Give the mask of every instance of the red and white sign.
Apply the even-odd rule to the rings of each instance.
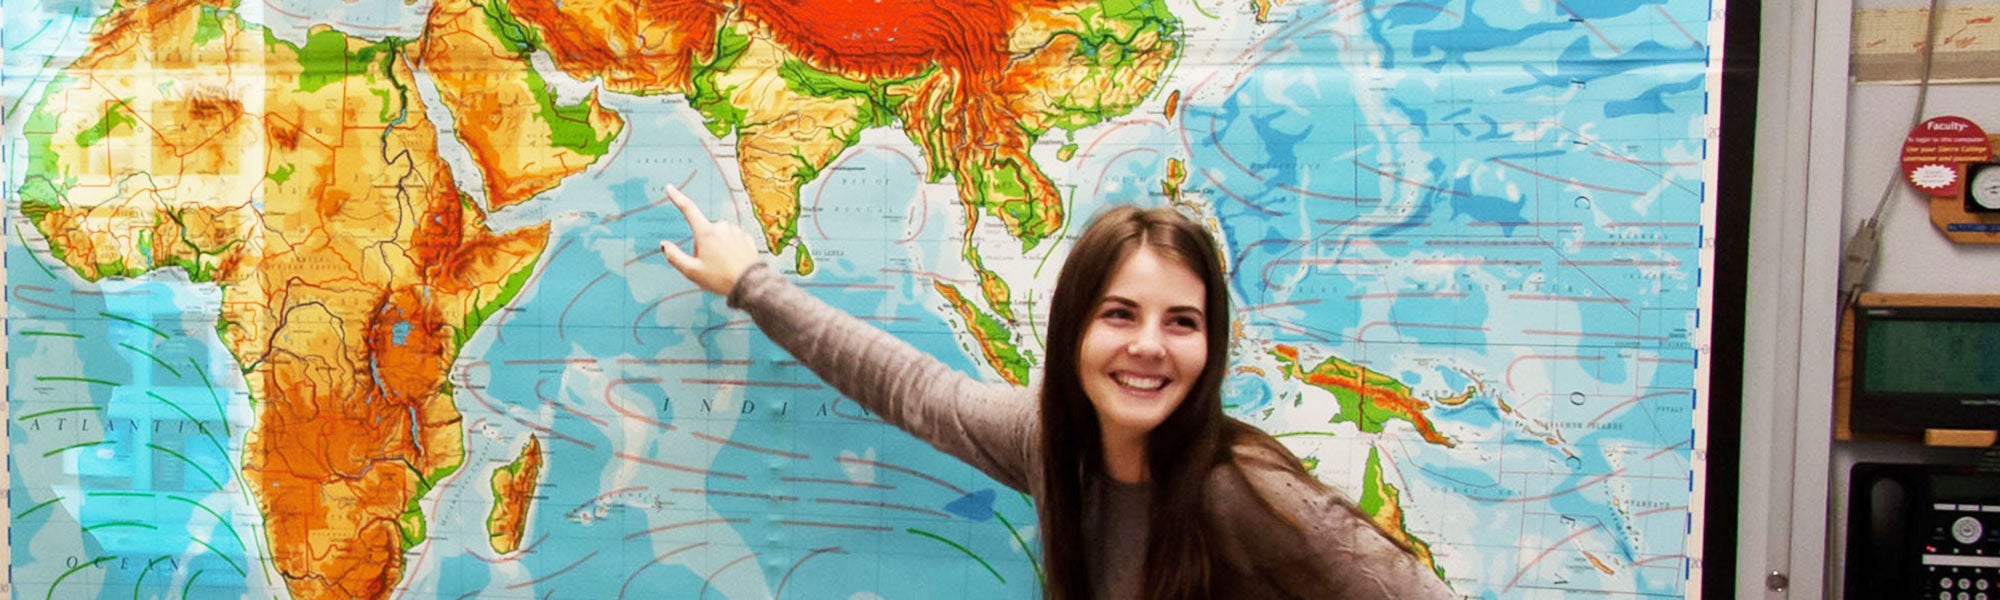
[[[1906,138],[1902,151],[1902,167],[1905,178],[1921,192],[1934,197],[1958,197],[1963,189],[1962,172],[1965,164],[1992,160],[1993,150],[1986,133],[1979,126],[1964,118],[1953,116],[1942,116],[1925,121],[1912,130]]]

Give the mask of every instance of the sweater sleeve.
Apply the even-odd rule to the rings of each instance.
[[[764,334],[804,364],[829,385],[889,423],[976,468],[1005,485],[1024,492],[1028,491],[1038,428],[1033,392],[1003,384],[979,381],[950,367],[899,339],[817,299],[766,265],[756,264],[742,274],[728,298],[730,306],[747,311]]]
[[[1225,558],[1240,575],[1290,598],[1365,598],[1442,599],[1455,597],[1436,573],[1386,537],[1337,491],[1310,485],[1281,470],[1251,466],[1219,467],[1211,475],[1209,504]]]

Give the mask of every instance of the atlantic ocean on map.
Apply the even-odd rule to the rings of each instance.
[[[1033,501],[879,421],[820,382],[739,314],[678,276],[656,249],[690,234],[663,194],[675,185],[758,237],[771,263],[811,293],[980,378],[1030,386],[1038,379],[1048,292],[1081,223],[1110,205],[1175,206],[1220,239],[1235,307],[1226,410],[1276,435],[1463,597],[1686,596],[1700,588],[1722,4],[1681,0],[1426,3],[1262,0],[752,0],[688,3],[447,0],[308,2],[26,0],[5,4],[4,115],[9,543],[12,591],[26,597],[571,598],[635,597],[1022,598],[1040,594],[1039,539]]]

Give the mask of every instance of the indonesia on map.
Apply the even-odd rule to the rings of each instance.
[[[1110,205],[1175,206],[1222,241],[1234,305],[1227,411],[1274,434],[1466,598],[1685,597],[1700,590],[1720,64],[1721,4],[1705,0],[1335,1],[1253,0],[343,0],[9,0],[4,9],[5,300],[11,588],[23,598],[595,598],[616,597],[1025,598],[1041,590],[1038,529],[1031,500],[888,426],[825,386],[734,311],[674,273],[656,244],[690,235],[663,192],[673,184],[759,236],[773,264],[811,293],[981,378],[1026,386],[1038,380],[1046,295],[1081,222]]]

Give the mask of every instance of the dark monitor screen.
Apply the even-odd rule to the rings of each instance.
[[[1864,343],[1867,348],[1861,367],[1868,391],[1890,393],[2000,395],[2000,321],[1986,320],[1879,318],[1869,322]]]

